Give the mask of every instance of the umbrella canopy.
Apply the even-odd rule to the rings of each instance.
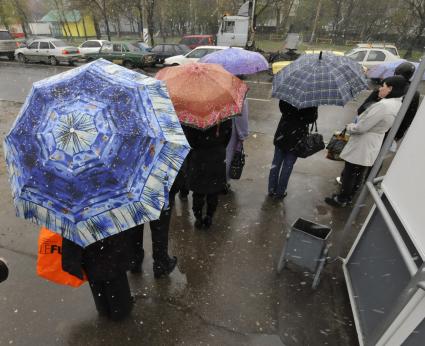
[[[404,59],[399,59],[399,60],[387,62],[371,67],[366,73],[368,78],[375,79],[385,79],[385,78],[393,76],[396,68],[401,64],[408,61]],[[415,62],[411,62],[415,67],[417,69],[419,65],[419,64]],[[422,80],[425,80],[425,74],[423,77],[422,75]],[[412,78],[413,80],[413,75]]]
[[[212,63],[221,65],[226,70],[234,75],[253,74],[261,71],[268,70],[269,66],[267,60],[260,54],[256,52],[246,51],[248,50],[237,48],[229,48],[206,55],[198,62],[205,63]]]
[[[48,228],[83,247],[91,243],[147,221],[158,219],[162,208],[168,201],[168,192],[190,148],[182,130],[164,83],[121,67],[104,60],[98,60],[92,63],[35,83],[10,132],[6,137],[4,147],[17,215]]]
[[[220,65],[214,64],[208,64],[194,63],[180,66],[165,68],[159,71],[155,77],[166,82],[171,98],[180,122],[186,125],[202,129],[206,129],[213,126],[242,112],[243,102],[248,89],[247,85],[242,81],[225,70]]]
[[[355,97],[363,90],[367,88],[367,81],[361,67],[358,63],[347,57],[343,56],[337,56],[330,53],[303,55],[284,69],[283,69],[275,76],[273,81],[272,96],[285,101],[291,104],[298,109],[323,105],[335,105],[342,106]]]

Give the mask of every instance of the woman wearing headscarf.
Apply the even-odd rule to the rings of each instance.
[[[384,79],[383,84],[379,89],[379,95],[380,101],[373,104],[366,109],[358,118],[357,123],[351,123],[346,126],[346,130],[350,135],[350,139],[339,156],[345,161],[344,171],[343,172],[341,189],[339,193],[326,198],[324,202],[336,207],[344,207],[351,202],[355,194],[361,185],[368,170],[374,163],[380,151],[385,134],[392,126],[402,103],[402,98],[405,94],[407,82],[405,78],[401,76],[394,76]]]

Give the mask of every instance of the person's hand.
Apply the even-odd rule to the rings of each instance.
[[[350,133],[356,125],[357,124],[351,123],[349,124],[347,124],[346,127],[346,131]]]

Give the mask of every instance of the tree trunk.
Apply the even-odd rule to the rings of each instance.
[[[82,21],[84,33],[85,40],[87,40],[87,38],[88,40],[86,27],[84,15],[82,15]]]
[[[309,43],[313,43],[315,37],[317,26],[319,19],[322,2],[322,0],[318,0],[318,2],[316,10],[316,14],[315,18],[311,35]]]
[[[150,38],[150,43],[153,48],[154,44],[154,14],[155,0],[147,0],[146,2],[147,18],[148,30]]]
[[[141,1],[143,0],[139,0],[137,6],[136,6],[138,11],[139,19],[138,27],[139,29],[139,34],[142,40],[144,41],[144,35],[143,30],[144,32],[143,14],[143,9]]]
[[[96,37],[99,41],[101,38],[101,32],[98,21],[95,16],[92,16],[96,34]]]
[[[111,41],[111,37],[108,18],[106,11],[105,9],[103,12],[103,16],[106,28],[108,40]]]
[[[74,21],[78,37],[81,37],[78,25],[79,22],[77,22],[74,10],[72,10],[73,12]]]

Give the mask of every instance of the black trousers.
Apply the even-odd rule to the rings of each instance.
[[[168,245],[169,229],[171,217],[172,205],[170,198],[170,206],[166,209],[162,209],[160,217],[158,220],[152,221],[150,223],[151,234],[152,244],[152,256],[155,262],[165,262],[169,260],[168,251]],[[144,224],[137,226],[138,230],[135,234],[136,257],[136,261],[140,263],[142,262],[144,254],[143,244]]]
[[[369,167],[353,164],[349,162],[345,161],[345,164],[343,172],[341,176],[342,182],[341,190],[338,197],[341,202],[348,202],[353,199],[354,196],[359,189],[362,185],[365,179],[365,175],[368,171]]]
[[[118,274],[113,280],[103,281],[91,281],[89,277],[89,283],[97,310],[101,315],[105,315],[116,321],[121,320],[127,316],[128,316],[132,308],[132,299],[129,284],[126,273],[124,272]]]
[[[210,216],[211,217],[213,216],[217,208],[218,204],[218,193],[210,194],[205,194],[193,192],[193,205],[192,209],[196,218],[198,219],[202,217],[202,213],[203,207],[206,201],[207,206],[206,211],[206,215]]]

